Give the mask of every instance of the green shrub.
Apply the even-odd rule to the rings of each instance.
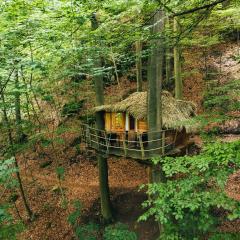
[[[149,200],[144,202],[143,206],[148,209],[144,215],[140,217],[140,220],[145,220],[152,216],[161,223],[165,232],[161,235],[161,239],[198,239],[204,236],[210,232],[215,232],[218,226],[222,221],[227,219],[232,220],[240,217],[240,203],[232,199],[228,198],[225,192],[225,187],[228,176],[240,167],[240,141],[232,143],[220,143],[210,144],[206,146],[201,154],[196,156],[187,156],[175,158],[169,157],[153,159],[155,164],[161,164],[163,170],[168,180],[166,183],[155,183],[147,185],[148,189]],[[222,214],[216,214],[220,212],[227,215]]]
[[[118,224],[112,225],[105,228],[105,230],[103,238],[105,240],[137,240],[137,235],[133,232],[129,231],[127,226],[123,224],[119,223]]]
[[[219,234],[215,234],[211,236],[210,236],[209,240],[239,240],[240,238],[240,233],[217,233]]]
[[[89,223],[85,225],[80,225],[76,227],[75,232],[76,235],[79,240],[83,240],[81,239],[88,240],[97,240],[98,238],[99,232],[99,226],[97,224],[93,223]]]
[[[219,112],[226,113],[224,112],[239,110],[240,108],[240,102],[236,100],[236,97],[239,96],[240,92],[240,80],[233,80],[235,81],[230,81],[230,82],[220,86],[214,86],[209,90],[205,93],[204,100],[204,106],[206,110],[218,110]]]
[[[74,211],[68,216],[68,221],[72,226],[74,230],[75,236],[80,240],[84,239],[85,240],[97,240],[98,233],[99,229],[98,225],[93,223],[83,224],[78,224],[79,218],[81,217],[82,211],[82,205],[80,201],[78,200],[77,200],[73,202],[74,207]]]
[[[16,238],[16,234],[21,231],[23,230],[23,224],[20,222],[15,222],[13,218],[9,212],[9,207],[10,209],[11,205],[6,203],[4,204],[0,204],[0,239],[3,240],[15,240]],[[13,164],[15,160],[16,159],[12,158],[11,159],[0,161],[0,187],[3,189],[14,189],[17,185],[17,181],[14,179],[12,174],[16,172],[17,170],[14,166]]]
[[[99,225],[91,222],[86,224],[79,224],[79,220],[81,216],[82,212],[82,204],[78,200],[73,203],[74,207],[74,211],[68,216],[68,221],[72,226],[74,230],[75,236],[80,240],[98,240],[100,235],[101,235],[102,230],[101,230]],[[104,230],[103,236],[103,240],[137,240],[137,235],[133,232],[129,231],[127,225],[121,224],[122,223],[118,223],[113,225],[107,226]]]
[[[72,116],[78,114],[83,107],[84,101],[85,100],[81,100],[77,102],[75,101],[70,102],[65,104],[62,109],[61,115],[64,116]]]

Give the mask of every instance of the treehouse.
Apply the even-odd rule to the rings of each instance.
[[[155,155],[171,155],[187,148],[190,143],[190,136],[194,129],[191,123],[191,119],[195,114],[196,108],[194,104],[187,101],[177,100],[171,96],[169,92],[164,91],[162,95],[162,117],[163,127],[162,131],[154,132],[148,132],[147,113],[147,92],[135,92],[122,101],[112,104],[99,106],[94,108],[94,112],[101,112],[104,116],[105,131],[100,131],[87,125],[83,131],[87,134],[84,134],[86,140],[90,146],[106,153],[116,155],[136,158],[139,159],[148,159]]]

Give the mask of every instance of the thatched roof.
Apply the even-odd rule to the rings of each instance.
[[[188,132],[194,131],[194,128],[190,122],[192,117],[195,116],[196,108],[195,104],[189,101],[177,100],[167,91],[163,91],[162,98],[163,120],[163,124],[164,128],[172,128],[177,129],[185,127]],[[99,106],[94,108],[95,112],[101,112],[99,111],[110,112],[126,112],[133,116],[134,118],[139,119],[147,119],[147,92],[135,92],[125,99],[119,102],[112,104]]]

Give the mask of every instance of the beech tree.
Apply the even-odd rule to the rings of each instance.
[[[139,39],[135,44],[136,52],[136,68],[137,84],[137,91],[140,92],[142,91],[142,86],[143,82],[142,75],[142,43]]]
[[[177,40],[174,47],[174,69],[175,87],[175,98],[180,99],[180,101],[183,97],[183,85],[181,73],[181,69],[180,48],[178,40]],[[177,17],[174,17],[174,32],[176,33],[176,37],[179,33],[179,25]]]
[[[97,157],[99,173],[99,183],[101,207],[101,211],[103,218],[105,222],[110,222],[113,218],[110,199],[110,196],[108,180],[108,165],[107,158],[102,155],[101,152],[97,152]],[[96,106],[99,106],[104,104],[104,95],[103,80],[103,76],[101,72],[99,73],[95,73],[94,77],[93,75],[94,81],[95,90],[96,98]],[[102,58],[100,52],[100,47],[101,43],[96,43],[97,48],[96,49],[97,55],[95,56],[94,65],[95,68],[98,69],[102,67]],[[96,115],[96,128],[100,131],[104,130],[104,116],[101,112],[97,112]],[[91,17],[92,30],[96,30],[98,27],[98,21],[96,17],[96,13],[93,13]],[[100,44],[99,46],[97,45]]]

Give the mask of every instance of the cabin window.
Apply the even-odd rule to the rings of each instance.
[[[123,118],[122,114],[121,113],[117,113],[115,116],[115,127],[118,128],[122,128]]]
[[[112,113],[112,125],[111,130],[114,131],[124,131],[125,127],[125,114],[121,113]]]

